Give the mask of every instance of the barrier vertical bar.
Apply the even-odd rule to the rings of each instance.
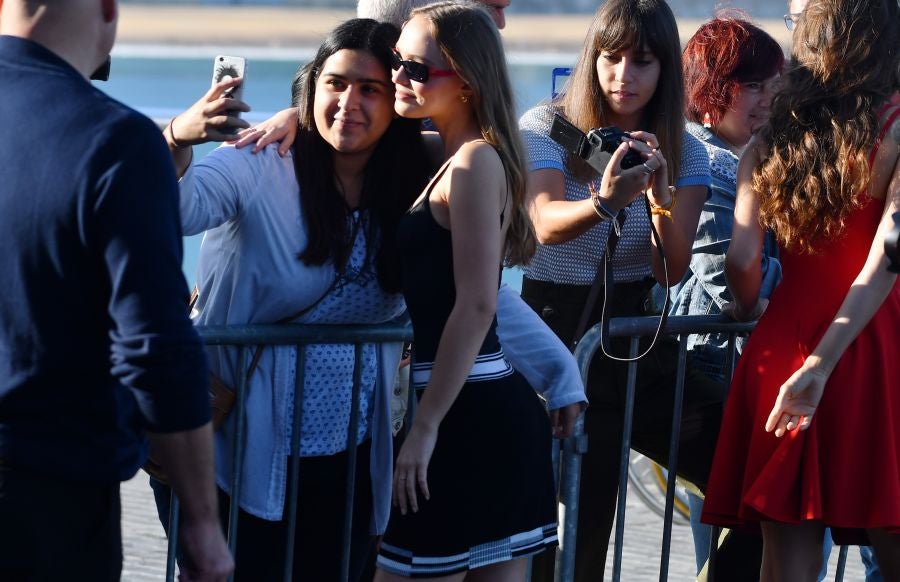
[[[721,528],[717,526],[712,526],[706,566],[707,580],[712,581],[716,579],[716,568],[719,540],[721,533]],[[730,332],[728,335],[728,340],[725,363],[725,375],[729,382],[733,376],[736,364],[737,356],[736,332]]]
[[[637,364],[633,361],[628,363],[626,397],[622,438],[616,520],[615,544],[613,570],[613,582],[621,582],[622,557],[624,538],[624,523],[626,504],[628,472],[631,436],[633,425],[633,414],[635,399]],[[630,339],[629,358],[637,357],[639,337],[633,335]]]
[[[305,370],[306,346],[298,343],[297,348],[294,394],[294,413],[292,421],[291,446],[289,457],[289,488],[284,511],[288,518],[288,528],[286,533],[284,571],[283,578],[284,582],[292,581],[293,569],[294,549],[296,534],[297,509],[299,493],[299,471],[304,390],[305,386]]]
[[[357,451],[357,437],[359,422],[359,407],[363,353],[363,344],[355,343],[353,382],[349,424],[347,440],[348,461],[348,467],[346,485],[345,508],[342,541],[342,550],[340,574],[340,581],[345,582],[349,581],[350,567],[350,556],[355,488],[355,482]]]
[[[562,450],[561,459],[561,479],[559,492],[560,502],[564,507],[562,522],[560,529],[559,549],[557,555],[554,571],[554,581],[559,582],[568,582],[574,579],[576,536],[578,521],[581,468],[583,454],[587,451],[588,437],[584,432],[584,412],[577,417],[572,436],[561,443]]]
[[[245,443],[245,429],[246,425],[245,412],[245,399],[247,380],[248,345],[244,344],[239,347],[237,362],[237,368],[239,372],[239,378],[234,408],[235,428],[233,447],[231,488],[228,528],[228,546],[232,555],[236,555],[238,528],[238,516],[241,482],[242,475]],[[229,577],[229,581],[233,580],[233,574]]]
[[[177,541],[179,533],[179,501],[173,490],[170,491],[170,501],[168,521],[168,531],[167,554],[166,573],[165,582],[174,582],[177,550]]]
[[[840,548],[837,566],[835,576],[835,582],[842,582],[844,578],[845,571],[848,553],[848,546],[842,545]]]
[[[678,361],[676,375],[676,383],[673,406],[672,425],[669,449],[667,486],[661,561],[659,578],[660,582],[667,582],[668,576],[674,503],[674,496],[676,485],[677,469],[680,440],[681,422],[683,410],[684,379],[686,364],[686,353],[687,339],[686,334],[682,334],[679,339]]]
[[[575,557],[576,550],[578,517],[580,506],[580,485],[583,456],[588,450],[588,437],[584,430],[584,411],[577,416],[572,436],[561,443],[559,503],[564,506],[560,531],[559,546],[554,567],[554,582],[569,582],[574,579]],[[586,386],[592,360],[596,352],[600,329],[595,326],[587,331],[579,342],[574,353],[583,382]]]

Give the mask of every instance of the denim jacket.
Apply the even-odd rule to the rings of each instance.
[[[712,193],[702,210],[693,247],[690,267],[683,280],[669,291],[672,304],[670,315],[707,315],[720,313],[723,305],[734,299],[727,287],[724,270],[726,253],[731,239],[736,193],[736,174],[738,159],[710,130],[696,123],[688,123],[685,128],[704,144],[709,155],[712,178]],[[694,367],[714,379],[724,381],[728,334],[697,334],[689,337],[688,346]],[[778,257],[778,248],[771,233],[765,234],[761,266],[762,272],[761,297],[768,298],[781,279],[781,267]],[[747,338],[738,338],[737,344],[739,352]]]

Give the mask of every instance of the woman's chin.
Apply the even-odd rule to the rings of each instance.
[[[400,116],[405,118],[420,119],[427,116],[420,114],[420,108],[415,103],[409,103],[404,100],[397,100],[395,103],[395,112]]]

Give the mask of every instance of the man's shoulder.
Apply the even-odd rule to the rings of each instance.
[[[89,127],[94,129],[97,135],[113,136],[130,140],[142,140],[152,135],[154,139],[161,140],[161,131],[152,120],[145,115],[105,94],[98,90],[94,89],[93,93],[86,97],[92,105],[90,118],[88,119]]]

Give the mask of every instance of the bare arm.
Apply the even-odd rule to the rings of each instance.
[[[498,271],[502,260],[502,235],[500,223],[500,213],[506,193],[505,177],[498,157],[491,147],[485,144],[467,144],[460,149],[449,171],[449,180],[443,179],[438,186],[443,183],[452,238],[453,266],[456,288],[456,302],[448,318],[440,339],[430,380],[420,402],[409,434],[398,456],[394,486],[394,497],[402,513],[406,513],[407,503],[413,512],[418,510],[416,487],[428,498],[427,469],[441,422],[463,387],[496,311]],[[436,212],[435,216],[439,223],[442,213]],[[442,191],[436,188],[432,200]]]
[[[252,127],[243,130],[237,134],[238,138],[234,145],[238,149],[248,146],[253,145],[252,153],[257,153],[272,143],[278,142],[278,152],[282,157],[286,155],[295,140],[299,127],[298,108],[288,108],[278,112],[270,118]]]
[[[761,262],[764,232],[759,223],[759,199],[751,184],[753,171],[759,163],[759,154],[754,141],[751,141],[739,163],[737,178],[737,188],[732,239],[726,257],[725,271],[729,289],[734,298],[736,309],[735,315],[740,319],[742,314],[750,314],[754,312],[759,298],[762,278]]]
[[[529,173],[527,194],[531,216],[538,240],[542,244],[558,244],[567,242],[579,236],[601,221],[600,216],[596,213],[592,200],[566,201],[565,196],[565,176],[561,171],[554,169],[541,169]],[[635,143],[635,148],[640,148],[640,142],[623,142],[613,155],[602,176],[598,193],[603,205],[615,213],[629,204],[647,187],[647,174],[642,166],[622,170],[620,164],[629,147],[629,143]]]
[[[897,143],[889,144],[886,140],[875,165],[870,191],[874,193],[885,192],[884,211],[865,263],[849,290],[837,313],[819,342],[800,368],[782,385],[766,424],[766,430],[780,436],[790,430],[808,428],[832,371],[848,347],[871,320],[895,286],[897,275],[887,270],[889,261],[884,251],[884,238],[893,227],[892,213],[900,211],[900,162]],[[885,191],[878,188],[879,180],[882,185],[889,180]]]
[[[654,170],[646,186],[647,194],[651,206],[669,210],[669,215],[661,214],[652,214],[651,218],[663,244],[666,257],[665,266],[658,252],[651,253],[651,266],[654,277],[661,285],[670,287],[680,282],[690,263],[693,243],[695,239],[701,211],[707,198],[707,188],[703,186],[684,186],[673,191],[669,184],[668,164],[659,147],[659,142],[654,134],[642,131],[634,131],[630,134],[635,138],[638,148],[644,154],[645,164]],[[650,244],[655,248],[656,242],[651,235]]]
[[[155,455],[170,476],[172,486],[182,505],[181,547],[184,554],[184,567],[183,580],[224,581],[233,569],[234,563],[223,537],[218,518],[218,503],[213,478],[213,449],[211,423],[195,429],[165,434],[159,433],[149,435]]]
[[[662,285],[673,286],[680,282],[690,263],[693,245],[701,212],[707,196],[707,188],[703,186],[686,186],[676,190],[677,208],[672,211],[672,219],[658,213],[651,216],[662,241],[666,257],[665,267],[657,251],[651,253],[654,278]],[[657,180],[667,180],[663,174]],[[655,248],[656,244],[651,237],[651,243]],[[672,201],[671,196],[665,206]]]

